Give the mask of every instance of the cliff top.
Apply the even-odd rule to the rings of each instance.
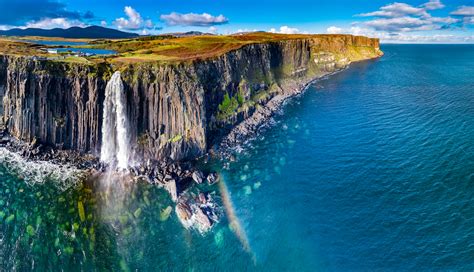
[[[149,36],[130,39],[108,40],[103,39],[99,40],[91,40],[85,45],[67,46],[73,48],[104,49],[113,50],[117,54],[105,56],[77,57],[70,56],[66,58],[58,58],[51,54],[47,53],[44,48],[49,46],[24,43],[10,38],[0,38],[0,54],[35,56],[39,56],[48,58],[59,61],[82,62],[101,62],[106,61],[118,64],[122,64],[142,62],[164,62],[183,61],[199,59],[205,59],[215,57],[248,44],[271,42],[300,39],[317,39],[323,41],[345,40],[352,35],[308,34],[300,34],[290,35],[260,32],[254,32],[252,33],[238,34],[222,36],[210,35],[179,37],[169,35]],[[69,38],[68,41],[74,41]]]

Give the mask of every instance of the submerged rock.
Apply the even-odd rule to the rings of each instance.
[[[160,221],[164,221],[168,220],[169,217],[172,211],[172,207],[170,206],[166,207],[165,209],[161,210],[160,215]]]
[[[246,186],[243,187],[243,188],[245,195],[250,195],[252,192],[252,187],[248,185]]]

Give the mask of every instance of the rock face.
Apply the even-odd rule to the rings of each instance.
[[[224,138],[230,144],[240,138],[231,131],[256,114],[265,114],[265,105],[295,93],[314,78],[320,77],[345,67],[351,62],[378,57],[381,53],[377,39],[344,35],[333,36],[321,35],[313,38],[251,44],[211,59],[169,64],[157,63],[138,63],[120,67],[127,95],[127,112],[131,128],[130,135],[137,160],[160,160],[165,158],[178,161],[195,158],[205,153]],[[100,155],[102,117],[105,85],[116,67],[106,64],[91,65],[40,60],[24,57],[0,55],[0,95],[3,99],[0,114],[11,136],[31,143],[35,138],[42,143],[95,155]],[[254,126],[244,128],[252,130],[259,126],[258,121]]]

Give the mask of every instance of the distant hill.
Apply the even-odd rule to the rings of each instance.
[[[134,38],[140,36],[135,33],[130,33],[108,28],[97,26],[90,26],[85,28],[77,27],[73,27],[65,29],[58,28],[50,29],[30,28],[22,29],[16,28],[4,31],[0,31],[0,35],[11,36],[34,36],[51,37],[74,38],[82,38],[97,39],[102,38],[107,39]]]

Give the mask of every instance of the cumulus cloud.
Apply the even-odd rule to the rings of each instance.
[[[445,5],[440,2],[442,1],[438,0],[431,0],[421,6],[427,10],[432,10],[441,9],[445,7]]]
[[[358,26],[353,26],[349,28],[342,28],[341,33],[348,34],[378,38],[385,43],[451,43],[455,42],[460,43],[470,43],[474,42],[474,35],[468,36],[463,36],[448,34],[424,35],[403,32],[401,33],[392,33],[384,31],[377,31],[371,28],[362,27]]]
[[[411,16],[420,16],[427,17],[430,15],[426,12],[425,8],[415,7],[405,3],[400,3],[396,2],[382,7],[377,11],[366,13],[360,14],[357,16],[366,17],[398,17],[410,15]]]
[[[147,28],[152,28],[153,24],[151,20],[144,20],[140,14],[134,9],[130,6],[126,6],[124,9],[125,15],[126,13],[127,18],[121,17],[116,19],[113,23],[116,27],[120,29],[131,30],[137,30]]]
[[[367,19],[357,22],[352,23],[352,27],[348,28],[342,28],[335,26],[327,27],[327,33],[340,33],[358,35],[379,38],[382,42],[403,43],[413,43],[417,42],[428,43],[470,43],[474,42],[474,36],[462,34],[453,35],[447,32],[439,32],[448,29],[461,29],[462,23],[467,24],[474,24],[474,6],[461,6],[445,17],[436,17],[431,14],[431,11],[444,8],[446,6],[439,0],[429,0],[429,1],[417,6],[399,2],[395,2],[381,7],[375,11],[354,15],[358,17],[367,17]],[[418,34],[424,31],[432,31],[429,35]]]
[[[269,32],[273,33],[286,34],[296,34],[300,33],[299,29],[290,27],[288,26],[281,26],[278,30],[274,28],[271,28]]]
[[[372,12],[360,14],[356,16],[365,17],[376,17],[373,19],[362,23],[364,26],[372,28],[379,31],[395,32],[400,32],[423,31],[445,29],[451,28],[455,24],[461,21],[460,20],[452,17],[433,17],[428,11],[439,9],[444,7],[440,0],[431,0],[417,7],[404,3],[397,2],[383,6],[379,10]]]
[[[209,27],[208,31],[210,32],[208,33],[213,33],[213,34],[217,33],[218,29],[216,28],[218,27],[212,26],[210,27]]]
[[[259,30],[255,29],[249,29],[245,28],[247,29],[238,29],[238,30],[234,32],[230,31],[232,32],[229,32],[229,34],[238,33],[245,33],[256,32]]]
[[[474,24],[474,6],[460,6],[459,8],[449,14],[457,17],[461,17],[465,25],[466,24],[467,25]]]
[[[372,20],[365,23],[364,25],[368,26],[380,31],[399,32],[404,32],[426,30],[430,30],[439,29],[439,27],[426,20],[420,18],[412,17],[401,17],[397,18],[385,18]]]
[[[462,16],[474,16],[474,6],[460,6],[458,9],[450,13],[451,15]]]
[[[210,14],[206,13],[198,14],[194,13],[182,14],[174,12],[168,14],[160,15],[160,19],[170,26],[193,26],[206,27],[218,25],[226,24],[230,21],[226,17],[222,15],[214,16]]]
[[[337,34],[342,33],[343,29],[335,26],[332,26],[326,29],[327,33],[332,34]]]
[[[42,20],[29,22],[24,26],[20,28],[40,28],[44,29],[63,28],[69,28],[75,26],[83,27],[87,26],[86,24],[78,20],[71,20],[67,18],[47,18]]]

